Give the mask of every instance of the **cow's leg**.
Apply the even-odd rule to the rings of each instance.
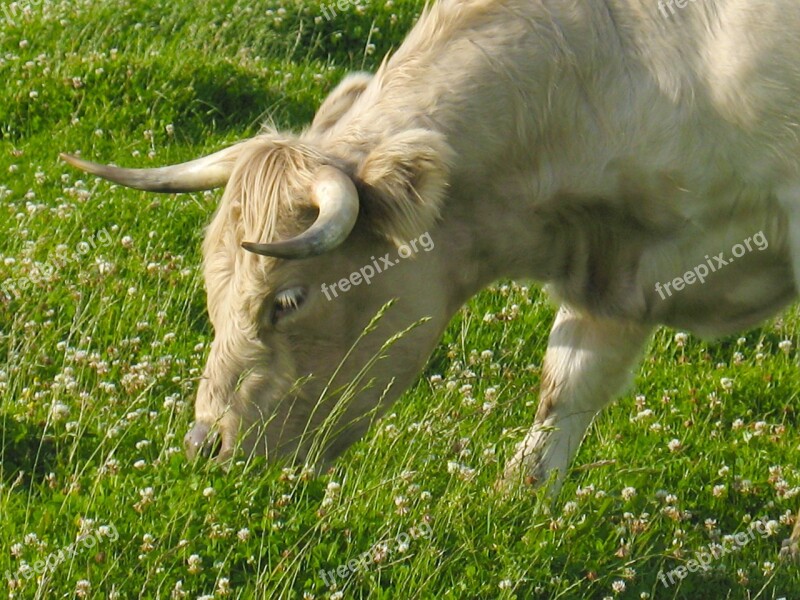
[[[650,326],[589,317],[562,306],[559,311],[552,329],[544,362],[539,403],[534,425],[518,447],[515,455],[507,464],[503,483],[505,487],[523,481],[539,485],[547,481],[551,472],[558,470],[558,482],[552,491],[556,490],[587,429],[596,414],[615,397],[628,381],[636,361],[652,330]]]
[[[800,290],[800,185],[792,185],[779,190],[778,197],[788,216],[789,240],[789,247],[796,289]],[[793,531],[790,537],[784,541],[781,551],[781,556],[785,558],[800,559],[800,513],[798,513]]]
[[[794,278],[795,288],[800,293],[800,183],[792,183],[779,188],[777,192],[777,196],[780,204],[784,209],[787,218],[789,250]]]
[[[781,550],[781,557],[789,559],[800,560],[800,513],[798,513],[795,522],[794,528],[790,538],[784,540],[782,549]]]

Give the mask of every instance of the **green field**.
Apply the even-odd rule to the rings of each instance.
[[[126,2],[26,0],[0,7],[0,547],[0,594],[13,598],[576,598],[798,599],[800,595],[799,567],[779,560],[780,541],[789,535],[800,500],[797,310],[739,336],[709,344],[667,329],[657,332],[630,390],[595,422],[556,503],[530,491],[505,498],[492,487],[534,415],[542,359],[554,307],[534,284],[499,282],[460,310],[418,381],[371,431],[322,476],[253,460],[226,470],[209,461],[187,462],[181,441],[193,418],[193,400],[212,334],[206,311],[200,260],[200,243],[220,193],[154,196],[81,175],[58,160],[61,150],[130,166],[154,166],[186,160],[255,134],[263,123],[297,131],[308,123],[325,94],[350,70],[374,70],[386,53],[400,44],[422,7],[416,0],[352,3],[329,20],[318,3],[159,0]],[[667,587],[661,580],[714,542],[737,548]]]

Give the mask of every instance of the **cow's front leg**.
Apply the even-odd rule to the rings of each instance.
[[[507,463],[503,482],[505,487],[523,482],[540,485],[547,481],[553,471],[558,470],[556,491],[589,425],[597,413],[618,394],[628,381],[633,367],[652,330],[651,327],[619,321],[589,317],[562,306],[551,331],[543,369],[539,404],[534,425],[520,444],[514,457]]]

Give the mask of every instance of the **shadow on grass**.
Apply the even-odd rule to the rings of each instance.
[[[54,438],[44,433],[44,426],[18,422],[6,414],[1,414],[0,419],[0,425],[2,429],[0,433],[0,481],[5,482],[15,481],[24,472],[25,481],[29,481],[32,475],[38,477],[52,471],[56,463],[57,455],[57,449]]]
[[[0,413],[0,482],[5,483],[16,482],[21,476],[23,484],[27,486],[33,481],[39,481],[47,474],[72,461],[84,461],[89,459],[93,450],[92,444],[79,444],[73,455],[73,443],[60,441],[45,431],[45,423],[20,423],[7,414]],[[81,438],[92,438],[91,434],[85,432]]]

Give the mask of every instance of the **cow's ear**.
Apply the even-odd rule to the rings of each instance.
[[[323,132],[329,129],[347,112],[368,86],[373,77],[370,73],[354,73],[345,77],[323,102],[316,114],[311,127],[318,132]]]
[[[381,143],[369,153],[357,168],[356,178],[360,185],[362,215],[367,219],[369,227],[397,245],[405,243],[428,231],[439,217],[448,184],[453,152],[442,134],[424,129],[414,129],[392,136]]]

